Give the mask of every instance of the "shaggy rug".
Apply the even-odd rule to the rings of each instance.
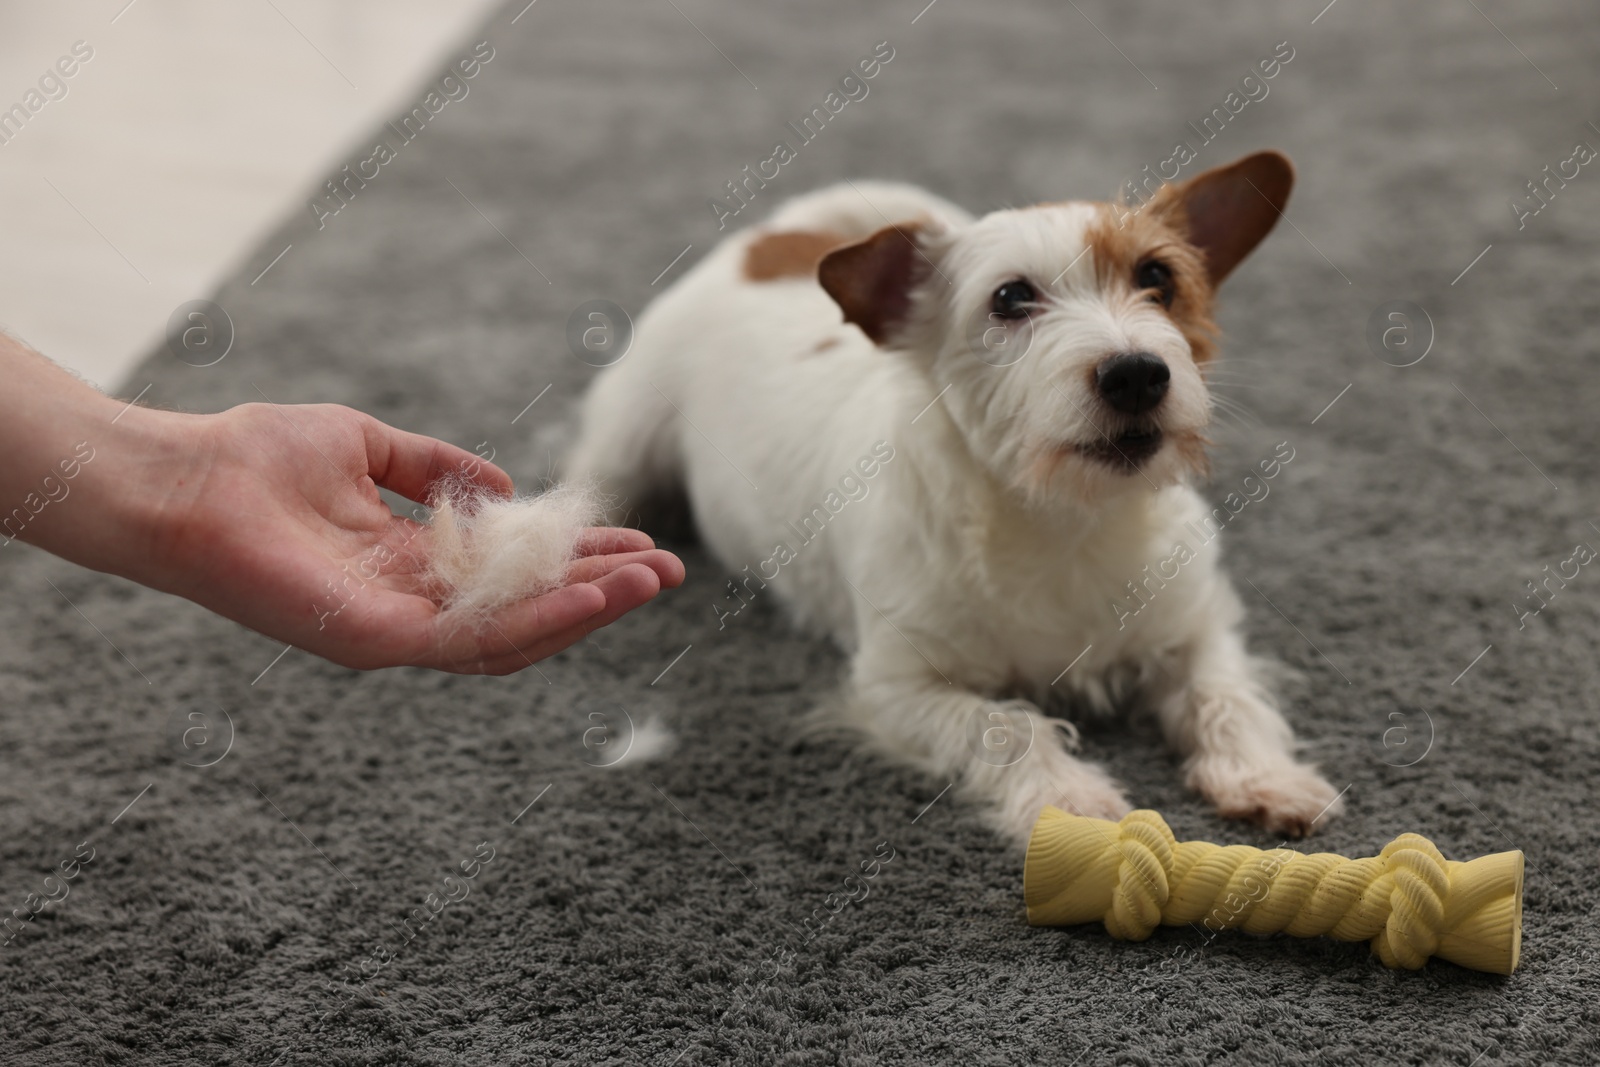
[[[125,384],[122,395],[205,412],[252,400],[341,402],[492,456],[525,483],[546,474],[593,368],[568,345],[572,330],[616,330],[715,244],[732,182],[788,141],[796,152],[728,225],[759,219],[784,197],[848,176],[911,179],[976,209],[1108,193],[1190,147],[1193,171],[1272,145],[1294,158],[1301,178],[1285,222],[1224,287],[1220,422],[1209,494],[1220,501],[1281,441],[1296,457],[1225,532],[1256,649],[1296,669],[1283,694],[1290,718],[1349,806],[1313,847],[1367,856],[1401,831],[1424,831],[1452,857],[1523,848],[1529,861],[1523,966],[1507,980],[1435,962],[1418,973],[1387,971],[1360,945],[1161,930],[1145,944],[1114,943],[1100,928],[1032,929],[1022,919],[1021,866],[939,782],[791,733],[797,719],[838,685],[843,659],[760,599],[717,624],[725,574],[690,543],[687,585],[560,656],[507,679],[342,670],[171,599],[14,545],[0,552],[0,892],[18,910],[65,861],[69,888],[0,947],[0,1060],[8,1064],[809,1064],[1594,1063],[1600,1056],[1595,914],[1598,577],[1528,588],[1596,544],[1593,323],[1600,317],[1600,180],[1574,145],[1600,145],[1600,26],[1579,3],[1286,4],[768,3],[512,3],[456,50],[475,74],[417,87],[417,110],[354,145],[239,270],[216,294],[235,334],[226,359],[204,368],[159,347]],[[1087,727],[1086,746],[1183,837],[1273,845],[1185,793],[1150,721]],[[793,130],[879,42],[892,56],[810,141]],[[658,716],[679,735],[669,759],[609,767],[634,728]],[[866,896],[834,911],[844,877],[877,858]],[[1274,77],[1244,79],[1276,55]]]

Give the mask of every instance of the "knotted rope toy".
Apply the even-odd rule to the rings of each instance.
[[[1430,840],[1411,832],[1397,837],[1375,857],[1352,859],[1337,855],[1177,841],[1165,821],[1155,811],[1137,810],[1117,822],[1078,816],[1047,806],[1036,822],[1026,854],[1023,892],[1031,925],[1073,925],[1101,920],[1114,939],[1146,940],[1157,926],[1202,923],[1208,930],[1239,929],[1252,934],[1284,933],[1298,937],[1326,936],[1345,941],[1370,940],[1374,953],[1389,967],[1418,969],[1433,955],[1475,970],[1508,975],[1519,965],[1524,861],[1522,851],[1507,851],[1464,862],[1446,860]]]

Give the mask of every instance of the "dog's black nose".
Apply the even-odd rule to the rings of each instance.
[[[1096,378],[1100,394],[1113,409],[1124,414],[1135,415],[1151,410],[1159,404],[1167,390],[1170,378],[1169,368],[1162,359],[1146,351],[1113,356],[1099,365]]]

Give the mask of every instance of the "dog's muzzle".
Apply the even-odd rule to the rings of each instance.
[[[1078,450],[1084,457],[1095,460],[1116,468],[1131,471],[1135,470],[1157,454],[1165,443],[1164,434],[1158,426],[1142,423],[1131,428],[1101,436],[1098,440],[1080,446]]]

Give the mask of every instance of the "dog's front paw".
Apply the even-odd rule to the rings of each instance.
[[[1295,838],[1307,836],[1318,826],[1342,810],[1341,794],[1312,768],[1289,760],[1265,764],[1249,764],[1230,759],[1203,758],[1196,761],[1189,770],[1188,785],[1214,803],[1220,815],[1252,821],[1275,833]]]
[[[1040,814],[1046,806],[1053,806],[1072,814],[1117,821],[1133,809],[1120,786],[1100,768],[1062,754],[1049,769],[1031,766],[1012,768],[1015,773],[1004,783],[998,805],[992,809],[992,820],[1000,831],[1013,841],[1025,846]]]

